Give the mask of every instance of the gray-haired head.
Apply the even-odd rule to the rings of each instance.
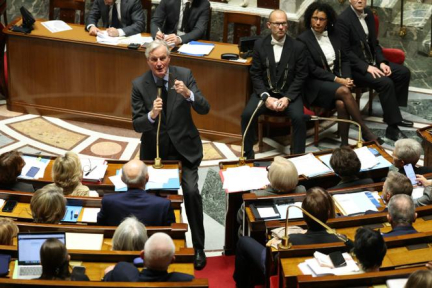
[[[410,164],[415,165],[418,161],[423,151],[421,144],[417,141],[413,139],[399,139],[399,140],[395,142],[395,146],[393,154],[399,160],[403,161],[405,165]]]
[[[159,232],[154,234],[149,238],[145,244],[144,249],[144,262],[146,267],[155,270],[166,271],[170,263],[174,260],[175,246],[173,241],[170,236],[164,233]]]
[[[147,183],[148,175],[147,166],[141,160],[135,159],[128,162],[123,166],[121,180],[126,184],[128,188],[132,188],[145,189],[146,181]]]
[[[147,59],[148,59],[151,53],[156,49],[162,46],[163,46],[166,48],[167,52],[167,56],[170,56],[170,52],[169,47],[165,41],[159,40],[155,40],[148,44],[148,46],[146,48],[145,54]]]
[[[146,242],[148,238],[147,231],[145,225],[139,221],[136,217],[132,216],[131,217],[125,218],[115,231],[112,241],[112,249],[118,251],[140,251],[143,249]]]
[[[393,195],[390,200],[388,206],[388,213],[391,219],[392,226],[410,226],[414,222],[416,218],[415,207],[414,203],[411,197],[407,195],[403,194]]]

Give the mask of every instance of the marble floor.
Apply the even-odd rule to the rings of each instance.
[[[113,159],[128,160],[139,157],[140,135],[132,130],[115,128],[93,124],[71,121],[65,121],[57,118],[11,112],[6,109],[5,100],[0,100],[0,154],[15,149],[27,153],[41,153],[47,155],[61,155],[70,150],[82,155]],[[239,159],[240,149],[239,145],[231,145],[203,140],[204,158],[199,169],[199,185],[203,198],[205,228],[206,232],[206,250],[219,252],[223,249],[224,234],[225,206],[225,195],[219,175],[218,163],[222,161]],[[416,122],[414,128],[403,128],[404,132],[410,137],[420,140],[416,135],[415,129],[432,124],[432,91],[412,88],[410,92],[408,107],[402,109],[403,117]],[[311,152],[340,146],[340,140],[335,136],[337,127],[333,122],[325,122],[320,125],[324,128],[320,135],[320,141],[318,146],[314,146],[312,136],[307,137],[307,152]],[[261,158],[289,154],[289,145],[287,136],[264,138],[265,145],[263,153],[259,153],[256,146],[256,157]],[[363,114],[367,125],[379,136],[384,137],[386,125],[382,121],[382,111],[380,103],[377,97],[373,102],[373,116],[366,116],[365,110]],[[386,138],[384,147],[388,152],[392,153],[394,142]],[[355,144],[357,131],[353,126],[350,130],[350,143]],[[368,97],[364,96],[361,102],[361,108],[366,106]],[[189,234],[187,243],[191,243]],[[312,128],[307,135],[312,135]],[[185,214],[183,218],[187,221]]]

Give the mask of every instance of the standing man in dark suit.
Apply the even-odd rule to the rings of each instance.
[[[175,261],[175,246],[173,241],[168,234],[158,232],[152,235],[146,242],[144,247],[139,256],[144,259],[144,264],[145,268],[140,272],[131,263],[125,262],[121,262],[114,266],[108,267],[105,271],[104,281],[115,282],[183,282],[192,281],[195,277],[192,275],[178,272],[167,272],[169,265]]]
[[[384,114],[384,120],[388,125],[386,132],[386,137],[395,141],[401,138],[406,138],[404,134],[399,130],[398,126],[413,127],[413,122],[403,119],[400,111],[399,106],[407,106],[408,90],[410,79],[410,70],[404,66],[389,62],[384,56],[375,34],[375,21],[373,13],[369,8],[366,8],[367,0],[350,0],[351,5],[341,13],[335,26],[339,32],[342,42],[342,48],[349,58],[351,66],[354,83],[358,86],[370,86],[378,92],[383,110]]]
[[[305,54],[305,46],[287,35],[288,24],[288,20],[285,12],[281,10],[275,10],[270,13],[267,27],[271,30],[271,34],[256,41],[254,47],[252,65],[250,71],[254,92],[251,97],[241,116],[242,135],[244,133],[251,117],[258,103],[263,95],[268,96],[264,106],[260,108],[254,118],[244,139],[244,145],[245,157],[249,159],[253,159],[255,155],[253,149],[255,133],[256,120],[259,115],[271,111],[282,112],[291,118],[293,128],[294,128],[294,146],[293,153],[304,153],[305,149],[306,131],[306,124],[304,120],[303,110],[302,91],[303,84],[308,75],[308,71],[307,62]]]
[[[204,37],[208,25],[210,9],[210,4],[208,0],[161,0],[161,1],[154,14],[151,21],[151,34],[154,39],[165,40],[170,45],[177,45],[199,39]]]
[[[417,213],[415,211],[415,206],[413,201],[411,197],[407,195],[403,194],[399,194],[393,196],[390,200],[388,206],[388,212],[387,217],[388,221],[391,225],[392,229],[391,231],[383,234],[383,237],[388,237],[404,235],[417,233],[413,225],[417,217]]]
[[[190,70],[185,68],[170,66],[170,55],[168,46],[164,41],[154,40],[146,49],[147,62],[151,70],[133,81],[132,98],[132,120],[135,131],[142,133],[141,141],[140,160],[153,160],[156,155],[156,139],[158,123],[158,117],[161,117],[160,140],[160,158],[168,160],[179,160],[182,164],[182,186],[188,220],[191,228],[193,245],[195,249],[195,269],[202,269],[206,263],[206,257],[204,251],[204,234],[202,200],[198,187],[198,168],[201,162],[203,155],[201,139],[192,118],[191,109],[202,115],[207,114],[210,109],[210,105],[201,93]],[[161,81],[162,98],[157,98],[157,83]]]
[[[141,222],[148,226],[167,226],[175,222],[175,216],[169,200],[164,198],[149,194],[144,190],[148,179],[147,168],[145,164],[141,160],[134,159],[124,165],[122,171],[122,180],[128,187],[128,192],[109,195],[105,195],[102,200],[101,209],[97,216],[97,225],[117,226],[126,218],[132,215],[136,217]]]
[[[114,37],[128,36],[144,32],[145,25],[143,9],[140,0],[94,0],[94,1],[86,21],[86,29],[90,35],[95,36],[100,31],[97,27],[97,23],[102,17],[103,27],[108,29],[106,30],[109,36]]]

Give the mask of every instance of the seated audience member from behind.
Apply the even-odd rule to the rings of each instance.
[[[432,271],[430,270],[417,270],[410,275],[404,287],[405,288],[413,288],[428,287],[432,287]]]
[[[45,186],[35,192],[31,199],[30,206],[31,211],[34,222],[56,224],[60,222],[63,218],[65,214],[66,210],[66,199],[63,194],[62,189],[58,187],[51,187],[49,188]]]
[[[151,20],[151,34],[154,39],[165,40],[168,45],[178,45],[187,43],[194,40],[202,39],[205,35],[208,26],[210,7],[210,2],[207,0],[187,0],[183,1],[173,0],[161,0],[154,13]]]
[[[58,157],[54,162],[52,169],[52,178],[54,182],[45,186],[49,188],[56,186],[62,188],[64,195],[69,196],[89,196],[89,188],[81,183],[83,176],[83,172],[80,159],[76,153],[72,152],[66,152],[65,156]]]
[[[17,235],[18,234],[19,230],[17,226],[13,221],[13,219],[0,217],[0,245],[13,245],[13,240]]]
[[[298,172],[294,164],[290,161],[280,156],[276,156],[273,161],[271,165],[267,167],[268,173],[268,178],[270,185],[264,190],[256,190],[250,191],[258,196],[266,196],[282,194],[295,193],[303,193],[306,191],[304,186],[300,185],[298,187]],[[241,226],[243,222],[243,216],[245,207],[243,203],[237,214],[237,221]],[[243,235],[242,228],[243,227],[239,227],[239,235]]]
[[[134,159],[124,165],[122,171],[122,181],[126,184],[128,188],[127,192],[107,195],[102,198],[101,209],[97,217],[97,221],[98,225],[116,226],[120,224],[124,218],[131,216],[135,216],[138,220],[148,226],[167,226],[175,222],[175,216],[169,200],[146,192],[145,188],[148,178],[147,167],[141,160]]]
[[[71,274],[69,265],[70,257],[68,254],[65,244],[58,240],[59,239],[51,238],[45,241],[42,245],[40,251],[40,256],[42,268],[42,276],[38,279],[45,280],[61,280],[84,281],[89,281],[89,278],[83,273],[77,273],[76,270]]]
[[[255,282],[262,282],[264,278],[266,266],[266,253],[265,246],[254,239],[248,236],[239,238],[237,245],[235,263],[235,269],[233,277],[236,283],[237,287],[254,287]],[[308,190],[305,198],[302,203],[302,208],[324,223],[330,218],[335,218],[335,206],[332,198],[327,191],[319,187],[315,187]],[[290,242],[294,245],[301,245],[340,242],[339,238],[326,232],[325,228],[303,213],[308,229],[305,234],[289,234]]]
[[[383,234],[383,237],[400,236],[398,235],[413,234],[417,232],[412,225],[415,221],[417,217],[417,213],[415,212],[415,208],[414,203],[411,197],[407,195],[403,194],[393,195],[390,200],[388,206],[388,211],[387,218],[393,229],[389,232]]]
[[[18,151],[9,151],[11,152],[6,152],[0,155],[0,189],[15,191],[30,192],[34,192],[33,185],[18,181],[17,177],[21,175],[22,169],[25,165],[25,162]]]
[[[94,0],[86,21],[86,29],[90,35],[95,36],[101,31],[97,28],[97,24],[100,18],[102,18],[103,27],[105,28],[109,36],[116,37],[129,36],[144,32],[145,25],[143,9],[140,0]]]
[[[413,139],[401,139],[395,142],[395,147],[393,153],[393,164],[398,168],[400,173],[405,175],[404,165],[411,164],[416,174],[421,174],[432,173],[432,167],[426,167],[424,166],[420,167],[416,167],[417,162],[420,158],[421,154],[423,154],[423,150],[420,143]]]
[[[108,267],[105,271],[104,281],[117,282],[117,281],[134,282],[180,282],[191,281],[195,277],[188,274],[176,272],[167,273],[169,265],[175,261],[175,246],[173,240],[167,234],[158,232],[152,235],[145,244],[144,249],[141,253],[141,256],[144,260],[145,269],[139,272],[138,269],[131,264],[126,262],[121,262],[114,266]]]
[[[354,244],[354,250],[353,250],[355,254],[361,269],[365,272],[377,272],[381,266],[384,258],[386,254],[387,248],[383,238],[380,232],[373,230],[369,228],[359,228],[356,232]]]
[[[341,181],[335,186],[331,189],[337,189],[349,187],[357,185],[361,185],[370,184],[374,183],[371,178],[367,178],[361,179],[357,176],[361,168],[361,163],[357,155],[352,148],[348,146],[343,146],[345,147],[338,148],[333,151],[330,161],[330,164],[335,173],[341,178]]]
[[[122,222],[116,229],[112,239],[112,250],[121,251],[140,251],[144,246],[148,238],[147,231],[145,225],[137,220],[135,216],[131,216],[123,220]]]

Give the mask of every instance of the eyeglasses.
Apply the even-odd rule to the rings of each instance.
[[[314,21],[318,21],[319,20],[321,22],[327,21],[327,18],[323,18],[314,16],[315,17],[310,18]]]
[[[274,26],[278,27],[280,26],[284,27],[288,26],[288,23],[286,22],[269,22]]]

